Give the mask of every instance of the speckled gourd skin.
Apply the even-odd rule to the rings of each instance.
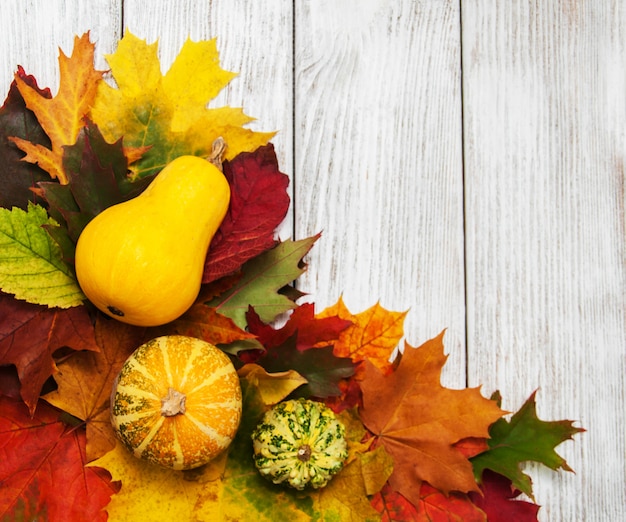
[[[341,470],[348,455],[345,428],[330,409],[321,403],[303,399],[283,401],[267,412],[252,434],[255,465],[261,474],[276,484],[284,484],[296,489],[301,490],[308,486],[316,489],[326,486],[330,479]]]

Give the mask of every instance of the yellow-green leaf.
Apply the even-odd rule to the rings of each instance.
[[[44,208],[30,203],[27,211],[17,208],[9,209],[0,209],[0,289],[30,303],[45,305],[52,307],[68,308],[82,304],[84,297],[69,266],[63,261],[61,250],[44,228],[57,226],[56,222],[48,216]]]
[[[159,170],[176,156],[187,154],[206,156],[210,154],[213,141],[221,135],[227,143],[226,159],[231,159],[241,152],[250,152],[267,143],[274,133],[254,132],[243,127],[253,119],[236,107],[208,108],[207,104],[226,86],[236,74],[221,69],[215,39],[196,42],[187,40],[168,71],[163,76],[158,56],[158,43],[149,44],[128,32],[121,40],[115,52],[107,57],[116,87],[103,82],[99,87],[91,116],[109,142],[123,137],[125,147],[130,151],[149,148],[131,168],[137,177],[143,177]]]
[[[306,270],[301,261],[319,237],[318,235],[295,241],[288,239],[244,264],[242,271],[242,276],[233,287],[205,304],[216,308],[218,312],[232,319],[240,328],[245,328],[247,324],[246,313],[251,305],[264,323],[270,323],[280,314],[296,307],[296,303],[278,291],[298,278]]]
[[[209,480],[205,477],[220,476],[219,466],[224,464],[220,459],[213,461],[204,468],[201,475],[194,471],[184,472],[174,472],[134,457],[119,441],[116,447],[98,460],[91,462],[89,466],[103,467],[111,473],[113,480],[121,480],[122,487],[119,493],[112,496],[110,504],[106,507],[109,522],[136,520],[146,522],[200,520],[208,521],[222,519],[211,517],[219,512],[219,504],[213,500],[219,495],[222,483],[218,480]]]

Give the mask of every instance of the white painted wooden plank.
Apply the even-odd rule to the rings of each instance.
[[[466,211],[469,385],[484,383],[486,390],[502,390],[505,409],[516,410],[533,390],[538,388],[539,415],[544,419],[576,419],[589,431],[558,448],[577,475],[532,469],[541,521],[622,521],[626,504],[624,431],[626,318],[624,179],[626,112],[626,3],[603,0],[591,2],[499,2],[495,0],[463,1],[462,17]]]
[[[169,0],[124,0],[124,26],[134,34],[150,42],[159,41],[159,54],[164,71],[169,67],[186,39],[201,40],[216,38],[222,68],[239,73],[209,106],[224,106],[243,107],[245,113],[257,119],[248,126],[258,131],[279,131],[272,141],[275,147],[281,171],[291,175],[293,161],[292,157],[293,125],[292,87],[293,83],[292,64],[292,2],[285,0],[268,0],[261,2],[253,2],[246,0],[213,0],[209,1],[183,0],[173,2]],[[279,231],[282,238],[293,237],[291,213]]]
[[[0,49],[2,49],[0,65],[0,85],[3,99],[7,92],[18,65],[22,65],[27,73],[35,76],[40,87],[50,87],[54,95],[57,91],[59,78],[58,62],[59,48],[68,56],[72,52],[74,36],[80,36],[89,30],[92,41],[96,43],[98,56],[96,62],[96,68],[105,69],[106,65],[103,55],[113,50],[121,32],[121,0],[98,0],[87,2],[76,0],[3,0],[0,21]]]
[[[300,238],[323,231],[322,237],[308,257],[309,267],[300,286],[320,308],[334,304],[342,293],[348,309],[357,313],[380,301],[388,310],[411,310],[404,325],[407,341],[416,346],[448,328],[445,340],[447,351],[452,354],[446,367],[446,381],[462,387],[465,383],[464,335],[463,226],[459,14],[458,1],[430,2],[375,0],[326,0],[296,3],[295,36],[295,74],[296,236]]]

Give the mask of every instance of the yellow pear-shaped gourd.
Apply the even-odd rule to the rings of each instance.
[[[76,246],[75,267],[78,281],[86,297],[103,312],[123,322],[140,326],[154,326],[164,324],[178,318],[192,305],[199,292],[207,250],[228,209],[230,198],[230,187],[222,172],[211,162],[195,156],[181,156],[170,163],[158,174],[145,191],[135,198],[107,208],[90,221],[81,234]]]

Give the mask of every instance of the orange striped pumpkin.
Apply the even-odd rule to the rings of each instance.
[[[115,381],[111,397],[111,420],[117,436],[135,456],[175,470],[191,469],[207,463],[228,447],[235,435],[241,419],[242,399],[238,376],[229,358],[220,350],[207,342],[191,337],[173,335],[156,338],[142,345],[127,359]]]

